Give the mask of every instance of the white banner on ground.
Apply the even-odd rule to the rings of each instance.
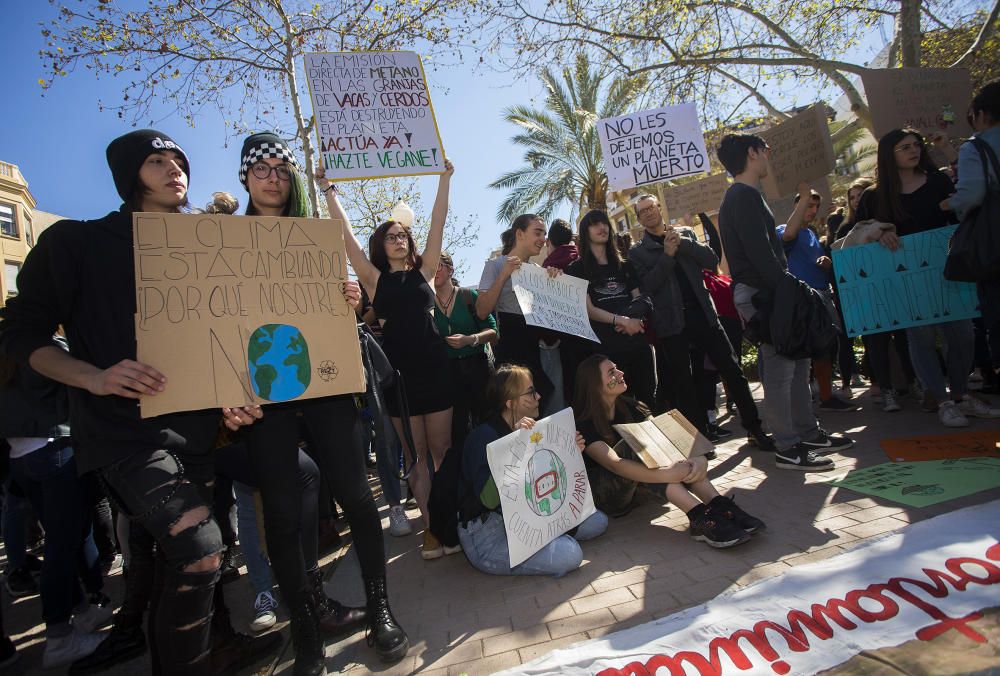
[[[506,674],[597,674],[604,676],[771,674],[813,674],[836,666],[862,651],[898,645],[914,639],[928,641],[944,632],[957,631],[981,643],[987,640],[967,623],[979,617],[977,611],[997,605],[1000,580],[1000,500],[923,521],[828,560],[802,566],[739,591],[727,592],[703,605],[598,640],[582,642],[501,673]]]
[[[445,157],[421,60],[415,52],[396,51],[392,52],[346,52],[306,54],[304,66],[311,95],[322,164],[326,177],[332,181],[443,173]]]
[[[514,292],[527,324],[577,336],[600,343],[589,322],[586,305],[588,281],[569,275],[562,275],[552,278],[544,268],[533,264],[524,264],[512,274],[512,283]]]
[[[511,568],[522,563],[554,539],[577,526],[596,511],[582,455],[576,443],[576,427],[572,408],[567,408],[553,415],[538,421],[531,430],[519,430],[487,445],[487,457],[491,472],[499,492],[508,543]]]
[[[618,190],[656,183],[679,177],[708,172],[710,169],[706,146],[694,103],[685,103],[597,121],[597,125],[609,186]]]

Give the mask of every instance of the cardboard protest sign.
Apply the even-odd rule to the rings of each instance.
[[[678,410],[674,409],[654,418],[637,423],[614,424],[614,428],[648,468],[653,469],[671,466],[676,463],[690,458],[705,455],[714,448],[713,444],[704,437]]]
[[[1000,428],[988,430],[939,435],[928,435],[917,437],[880,440],[880,446],[890,461],[903,462],[937,460],[971,457],[988,457],[1000,459]]]
[[[824,176],[810,182],[810,187],[821,195],[821,204],[815,223],[825,223],[826,217],[831,210],[833,200],[828,176]],[[794,200],[795,192],[780,199],[770,199],[765,196],[765,201],[771,210],[777,224],[785,224],[795,208]],[[824,234],[821,229],[819,235]]]
[[[589,322],[586,305],[588,281],[568,275],[560,275],[554,278],[550,277],[545,269],[537,265],[525,264],[514,272],[511,278],[514,292],[527,324],[585,338],[600,343],[599,339],[594,332]]]
[[[135,213],[133,219],[135,250],[137,359],[164,372],[168,380],[164,392],[139,399],[143,418],[179,411],[269,403],[363,391],[365,387],[355,316],[340,290],[347,277],[345,249],[340,221],[281,217]]]
[[[727,174],[716,174],[702,179],[668,187],[663,190],[663,199],[672,218],[678,218],[686,214],[710,213],[718,211],[726,191],[730,184]]]
[[[609,186],[618,190],[640,186],[675,178],[709,171],[709,160],[695,105],[691,102],[679,105],[644,111],[598,121],[597,128],[602,149]]]
[[[811,181],[822,178],[834,171],[835,159],[827,122],[825,105],[815,104],[790,119],[760,133],[772,149],[770,156],[768,176],[763,179],[762,186],[767,197],[775,200],[795,193],[800,181]]]
[[[861,77],[871,113],[875,136],[879,138],[893,129],[908,127],[914,128],[925,134],[937,132],[952,138],[969,136],[973,133],[965,116],[972,97],[972,87],[969,70],[962,68],[893,68],[865,70]]]
[[[829,482],[864,494],[880,497],[913,507],[923,507],[987,490],[1000,488],[1000,458],[961,458],[956,459],[901,463],[886,463],[863,469],[850,471],[844,478]]]
[[[949,247],[949,241],[957,226],[947,226],[900,238],[901,246],[895,253],[878,243],[874,243],[834,250],[832,257],[847,334],[851,337],[911,327],[980,317],[978,293],[975,284],[949,281],[944,278],[943,270]]]
[[[507,537],[511,568],[522,563],[557,537],[577,526],[596,511],[582,455],[576,443],[576,426],[572,408],[567,408],[553,415],[538,421],[531,430],[518,430],[488,445],[487,450],[488,463],[499,493]]]
[[[305,54],[305,69],[311,95],[323,168],[331,181],[443,173],[445,157],[421,60],[415,52],[393,51],[389,52],[346,52]]]

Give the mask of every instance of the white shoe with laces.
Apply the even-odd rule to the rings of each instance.
[[[412,528],[406,515],[402,505],[395,505],[390,507],[389,516],[389,534],[395,537],[400,537],[408,535],[412,533]]]
[[[939,405],[938,412],[938,416],[941,423],[948,427],[956,428],[969,426],[969,422],[956,403],[949,399]]]
[[[958,408],[965,417],[992,418],[1000,418],[1000,409],[991,407],[985,402],[973,396],[966,394],[958,405]]]
[[[254,618],[250,623],[250,629],[255,632],[261,632],[274,626],[276,622],[276,615],[274,611],[279,605],[270,591],[259,592],[256,598],[254,606],[255,610],[255,614]]]
[[[882,410],[885,412],[897,412],[901,410],[901,405],[899,404],[897,396],[895,392],[891,390],[887,390],[883,392],[883,406]]]
[[[113,613],[111,599],[100,593],[91,595],[87,608],[82,612],[73,615],[72,623],[76,631],[82,634],[90,634],[106,624],[111,620]]]
[[[67,666],[76,661],[93,653],[106,636],[102,633],[83,633],[74,627],[70,634],[59,637],[48,637],[45,642],[45,646],[43,654],[43,669],[48,670]]]

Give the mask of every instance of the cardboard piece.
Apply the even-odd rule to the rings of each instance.
[[[975,284],[944,280],[943,269],[947,257],[950,239],[957,227],[953,225],[901,237],[901,246],[895,253],[876,242],[834,250],[832,257],[847,334],[851,337],[911,327],[980,317],[978,292]]]
[[[586,305],[588,281],[568,275],[560,275],[554,278],[550,277],[544,268],[533,264],[523,264],[519,269],[515,270],[511,278],[514,291],[527,324],[577,336],[599,343],[599,339],[592,329],[588,316]]]
[[[1000,458],[962,458],[956,459],[901,463],[887,463],[849,472],[844,478],[829,482],[832,484],[913,507],[925,507],[986,490],[1000,488]]]
[[[794,194],[800,181],[812,181],[823,178],[835,170],[835,159],[826,116],[826,107],[822,104],[815,104],[785,122],[760,132],[771,148],[768,176],[763,179],[762,188],[769,199],[775,200]]]
[[[529,430],[521,429],[487,445],[487,460],[499,493],[507,537],[511,568],[522,563],[557,537],[577,526],[596,511],[583,457],[576,443],[576,426],[572,408],[567,408],[539,421]]]
[[[901,462],[924,461],[963,458],[1000,458],[1000,427],[990,430],[894,439],[884,439],[880,441],[880,446],[890,461]]]
[[[164,392],[139,399],[143,419],[171,412],[267,403],[363,391],[365,387],[355,316],[341,293],[341,282],[347,279],[346,256],[340,222],[329,220],[249,216],[137,213],[133,215],[137,310],[136,317],[137,359],[160,370],[168,379]]]
[[[816,223],[822,223],[824,228],[826,217],[831,209],[832,201],[832,194],[828,177],[824,176],[810,182],[810,187],[820,193],[822,201],[816,219]],[[778,225],[786,224],[794,209],[794,201],[795,191],[793,193],[782,198],[772,200],[765,196],[765,200],[771,210]],[[823,235],[822,231],[818,234]]]
[[[664,202],[672,218],[678,218],[688,213],[692,214],[717,212],[730,182],[726,174],[716,174],[694,181],[668,187],[663,191]]]
[[[969,70],[962,68],[893,68],[866,70],[862,75],[862,80],[871,113],[875,136],[879,138],[895,128],[912,127],[926,134],[934,132],[942,133],[951,138],[971,136],[972,131],[965,116],[973,94]]]
[[[334,181],[443,173],[445,156],[421,59],[415,52],[393,51],[389,52],[343,52],[306,54],[304,66],[311,96],[322,163],[327,178]]]
[[[648,468],[652,469],[667,467],[692,457],[705,455],[715,448],[678,410],[674,409],[658,416],[638,423],[615,424],[614,428]]]
[[[597,121],[597,128],[610,190],[621,190],[659,182],[678,177],[708,172],[710,169],[706,146],[694,103],[684,103],[678,105],[638,112]]]

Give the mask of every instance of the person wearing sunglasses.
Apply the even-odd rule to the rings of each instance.
[[[560,535],[522,563],[511,568],[507,536],[496,483],[491,473],[487,457],[487,445],[518,430],[533,428],[539,413],[540,394],[534,386],[531,370],[524,366],[505,364],[500,366],[490,380],[487,395],[490,418],[471,431],[464,444],[459,497],[460,511],[458,533],[466,557],[475,568],[485,573],[499,575],[547,575],[561,577],[578,568],[582,562],[582,550],[578,542],[598,537],[607,529],[608,516],[597,510],[569,534]],[[584,446],[583,437],[577,432],[577,444],[582,453]]]

